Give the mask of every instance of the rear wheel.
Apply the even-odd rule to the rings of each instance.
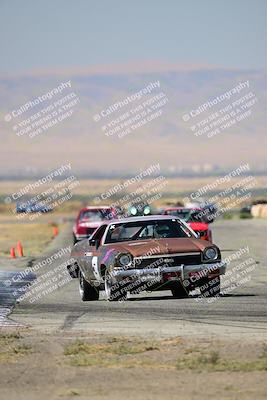
[[[73,235],[73,244],[75,245],[78,241],[74,233]]]
[[[174,283],[174,285],[171,289],[173,297],[176,298],[187,298],[188,296],[188,292],[185,288],[181,283],[182,282],[176,282],[178,283]]]
[[[123,285],[123,281],[119,282],[115,282],[110,273],[107,269],[105,275],[105,292],[109,301],[122,301],[127,299],[127,289],[125,285]]]
[[[202,285],[200,287],[200,291],[202,296],[205,297],[211,297],[218,296],[220,293],[220,276],[216,276],[218,277],[210,278],[206,278],[206,279],[202,281]]]
[[[72,278],[78,278],[79,274],[79,268],[77,264],[78,263],[74,263],[74,264],[67,265],[67,269],[69,274]]]
[[[88,283],[84,278],[80,270],[79,273],[79,290],[81,297],[82,301],[89,301],[98,300],[99,298],[99,290],[93,286]]]

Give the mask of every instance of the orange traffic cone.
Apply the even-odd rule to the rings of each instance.
[[[14,247],[11,247],[10,250],[10,258],[16,258],[15,250]]]
[[[58,235],[59,231],[57,226],[53,226],[53,236],[56,237]]]
[[[23,257],[23,249],[22,245],[20,241],[18,241],[17,246],[18,255],[19,257]]]

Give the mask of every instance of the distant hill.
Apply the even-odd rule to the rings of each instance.
[[[219,67],[175,65],[152,62],[133,65],[103,66],[61,71],[34,71],[13,75],[0,76],[0,126],[1,138],[0,165],[1,171],[11,172],[49,170],[63,163],[70,162],[75,171],[94,172],[102,174],[115,172],[124,173],[138,171],[158,161],[163,169],[173,172],[191,168],[212,170],[214,164],[223,169],[244,162],[249,162],[253,168],[266,168],[266,149],[267,145],[266,124],[267,84],[266,71],[224,69]],[[204,135],[196,137],[190,129],[191,123],[183,121],[182,116],[197,108],[209,100],[221,95],[234,87],[240,82],[249,81],[250,87],[219,104],[219,108],[227,106],[230,102],[251,91],[255,94],[258,100],[254,105],[250,116],[210,139]],[[59,86],[61,82],[71,80],[71,89],[67,89],[59,96],[54,96],[52,101],[42,101],[42,107],[47,106],[67,93],[75,92],[80,101],[73,109],[72,115],[34,138],[30,138],[25,135],[18,137],[11,127],[37,112],[38,107],[7,123],[3,118],[13,110]],[[134,130],[121,139],[114,134],[108,138],[101,127],[126,112],[161,92],[165,93],[169,100],[162,109],[162,115]],[[161,86],[152,91],[150,95],[143,95],[142,101],[133,101],[116,112],[98,122],[94,121],[93,117],[117,102],[122,101],[158,80]],[[189,119],[195,123],[218,109],[217,105],[198,117]]]

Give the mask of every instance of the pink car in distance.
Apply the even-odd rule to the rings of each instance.
[[[73,238],[74,244],[79,241],[90,237],[96,229],[100,226],[103,221],[108,220],[116,219],[118,217],[116,209],[109,206],[88,206],[80,210],[74,225],[73,228]]]

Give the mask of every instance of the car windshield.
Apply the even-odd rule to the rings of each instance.
[[[187,222],[203,222],[202,211],[198,210],[200,211],[191,211],[185,220]]]
[[[121,223],[113,224],[109,226],[106,238],[105,243],[110,243],[126,241],[154,239],[169,238],[183,238],[194,237],[193,233],[184,225],[174,218],[169,220],[156,220],[144,221]]]
[[[113,217],[112,213],[110,209],[95,209],[93,210],[89,210],[83,211],[80,215],[79,220],[101,221],[107,219],[112,219]]]
[[[187,222],[202,222],[203,220],[201,213],[203,211],[199,210],[192,210],[186,209],[188,210],[168,210],[167,209],[166,214],[170,215],[174,215],[180,219],[181,219]]]
[[[166,213],[168,215],[173,215],[179,218],[180,219],[185,220],[189,213],[189,210],[166,210],[165,214]]]

